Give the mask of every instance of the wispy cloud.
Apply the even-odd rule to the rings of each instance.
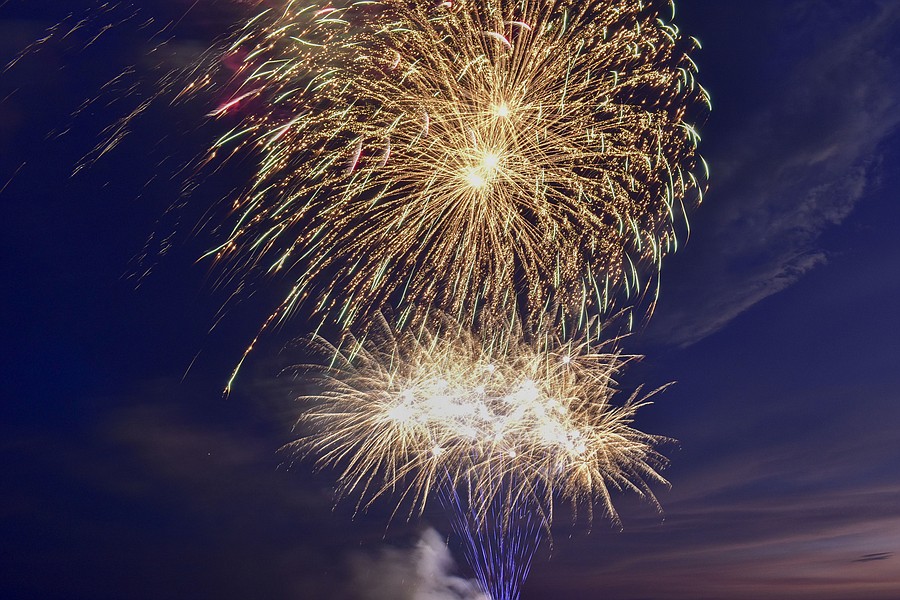
[[[537,596],[550,590],[560,599],[579,598],[579,590],[602,589],[609,600],[724,600],[796,599],[845,600],[849,598],[889,600],[899,596],[900,574],[895,557],[900,548],[900,484],[895,473],[900,456],[900,431],[890,425],[897,420],[894,386],[861,387],[814,390],[773,398],[766,408],[753,406],[732,421],[700,422],[706,434],[694,433],[673,461],[673,490],[659,494],[665,512],[662,519],[645,506],[623,504],[625,530],[618,534],[598,527],[591,536],[578,535],[557,544],[557,554],[550,570],[537,569],[529,583]],[[847,406],[848,399],[867,398],[865,411]],[[685,421],[697,420],[688,406]],[[759,389],[750,389],[746,396],[758,395]],[[722,400],[741,405],[742,399]]]
[[[682,265],[676,277],[663,277],[664,298],[652,334],[670,344],[688,345],[714,332],[754,305],[793,284],[806,273],[828,260],[819,242],[822,233],[843,222],[878,180],[881,146],[897,132],[900,121],[900,55],[893,41],[900,26],[900,5],[887,1],[870,4],[868,13],[855,4],[837,7],[799,3],[794,22],[783,24],[799,42],[810,42],[803,60],[770,75],[782,94],[769,96],[757,112],[741,116],[726,104],[718,109],[730,125],[717,127],[711,159],[714,168],[709,205],[704,207],[703,226],[689,243],[690,265]]]
[[[867,562],[884,560],[888,560],[894,556],[894,552],[881,552],[877,553],[867,554],[859,558],[853,562]]]

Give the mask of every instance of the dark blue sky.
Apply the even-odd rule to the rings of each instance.
[[[678,380],[638,421],[638,427],[680,440],[669,448],[671,490],[659,490],[664,515],[628,497],[620,498],[625,530],[559,525],[552,551],[542,550],[524,592],[524,600],[602,598],[613,600],[900,599],[900,310],[900,202],[900,4],[892,0],[726,2],[718,0],[680,0],[676,22],[704,43],[697,59],[715,108],[701,133],[712,176],[707,202],[692,217],[692,240],[665,265],[661,300],[651,325],[626,348],[648,354],[627,380],[655,385]],[[5,356],[0,425],[0,596],[7,598],[376,598],[367,576],[417,578],[407,567],[426,560],[409,550],[424,524],[388,523],[384,505],[353,519],[350,504],[332,509],[331,477],[279,453],[296,415],[291,381],[272,377],[289,358],[280,348],[304,327],[301,322],[265,339],[229,400],[219,395],[223,381],[270,301],[283,295],[276,282],[234,308],[215,332],[207,333],[224,298],[210,284],[207,265],[194,263],[207,241],[191,237],[192,209],[164,216],[183,182],[176,169],[202,149],[214,133],[193,127],[204,107],[162,108],[149,112],[117,150],[72,177],[77,162],[145,88],[111,90],[74,119],[68,115],[127,65],[137,65],[134,81],[152,81],[153,67],[196,56],[228,22],[227,10],[197,7],[175,27],[168,55],[146,57],[151,29],[137,27],[148,18],[177,19],[192,2],[157,0],[85,48],[103,24],[131,16],[127,6],[102,14],[68,37],[58,35],[0,75],[0,193],[5,225],[0,242]],[[0,0],[0,64],[5,64],[50,26],[84,7]],[[149,276],[135,279],[148,236],[174,229],[172,245],[154,238],[149,247],[165,250]],[[196,195],[222,197],[240,180],[240,164],[229,177],[211,178]],[[446,522],[437,510],[423,520],[446,532]],[[428,598],[458,598],[437,589]]]

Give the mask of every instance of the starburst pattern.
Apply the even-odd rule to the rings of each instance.
[[[660,3],[629,0],[491,0],[487,2],[414,2],[381,0],[316,5],[294,2],[268,10],[246,24],[216,62],[238,66],[226,87],[231,92],[212,115],[238,121],[215,145],[211,155],[232,156],[247,147],[259,153],[259,169],[249,189],[233,202],[233,219],[221,245],[211,251],[239,279],[257,269],[287,272],[295,286],[271,319],[282,319],[302,304],[348,327],[388,305],[401,311],[425,304],[464,319],[533,312],[553,303],[568,317],[603,313],[621,290],[634,297],[644,291],[652,278],[641,274],[675,248],[685,200],[702,194],[704,175],[690,112],[707,99],[689,55],[695,43],[660,18]],[[191,80],[184,93],[207,89],[217,79],[209,73]]]

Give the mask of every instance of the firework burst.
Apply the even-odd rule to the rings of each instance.
[[[314,455],[320,466],[338,467],[340,491],[360,497],[360,507],[387,492],[398,499],[398,507],[408,500],[411,515],[422,510],[430,493],[447,482],[463,497],[477,523],[501,505],[508,510],[523,506],[533,507],[546,527],[550,527],[555,497],[591,511],[598,499],[607,515],[617,521],[609,490],[632,490],[655,502],[649,482],[666,483],[657,470],[666,462],[653,448],[662,438],[641,433],[630,426],[635,412],[648,403],[649,395],[634,394],[618,407],[611,401],[616,392],[615,378],[633,357],[583,342],[563,342],[551,334],[542,334],[527,342],[519,333],[486,339],[472,334],[448,319],[442,328],[395,332],[382,320],[364,341],[349,337],[337,348],[317,337],[312,341],[318,354],[333,358],[330,368],[315,368],[322,393],[302,399],[308,405],[300,424],[304,435],[293,447]]]
[[[253,156],[254,174],[218,231],[221,242],[209,251],[239,294],[258,273],[284,273],[293,289],[263,324],[262,331],[301,308],[348,331],[337,347],[315,334],[308,345],[329,366],[301,365],[319,392],[303,398],[302,437],[290,447],[337,471],[341,493],[358,497],[360,509],[388,494],[415,516],[435,493],[449,511],[478,580],[494,600],[515,600],[559,501],[618,520],[611,492],[632,491],[658,506],[650,485],[666,484],[657,445],[666,439],[633,429],[634,414],[656,393],[635,392],[619,403],[616,378],[635,357],[620,353],[617,339],[600,344],[614,306],[652,292],[664,259],[687,229],[686,206],[701,201],[707,175],[692,122],[710,103],[690,55],[697,44],[662,17],[665,0],[495,0],[479,1],[340,0],[319,4],[276,0],[184,71],[164,78],[153,98],[220,97],[209,117],[229,129],[199,161],[204,165]],[[154,99],[146,99],[106,131],[106,140],[88,155],[85,166],[113,148]]]
[[[701,195],[705,177],[689,112],[708,98],[694,78],[695,67],[688,54],[695,44],[662,19],[660,3],[628,0],[497,0],[486,2],[414,2],[381,0],[317,5],[288,2],[249,21],[216,61],[236,69],[224,88],[230,91],[211,116],[237,122],[215,145],[210,156],[232,156],[248,147],[259,153],[259,169],[250,188],[234,201],[232,221],[221,245],[210,252],[239,280],[256,270],[286,272],[296,285],[270,320],[280,320],[302,304],[347,327],[388,305],[403,311],[426,304],[466,321],[490,306],[492,315],[530,314],[554,304],[569,318],[602,313],[622,290],[632,297],[647,289],[646,265],[657,265],[675,246],[686,199]],[[218,79],[208,73],[192,80],[184,94],[207,90]]]

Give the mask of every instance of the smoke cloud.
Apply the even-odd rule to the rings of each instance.
[[[413,548],[385,548],[375,555],[356,555],[351,562],[353,596],[359,600],[490,600],[480,589],[476,582],[456,575],[457,566],[441,535],[433,529],[429,528],[423,532]]]

